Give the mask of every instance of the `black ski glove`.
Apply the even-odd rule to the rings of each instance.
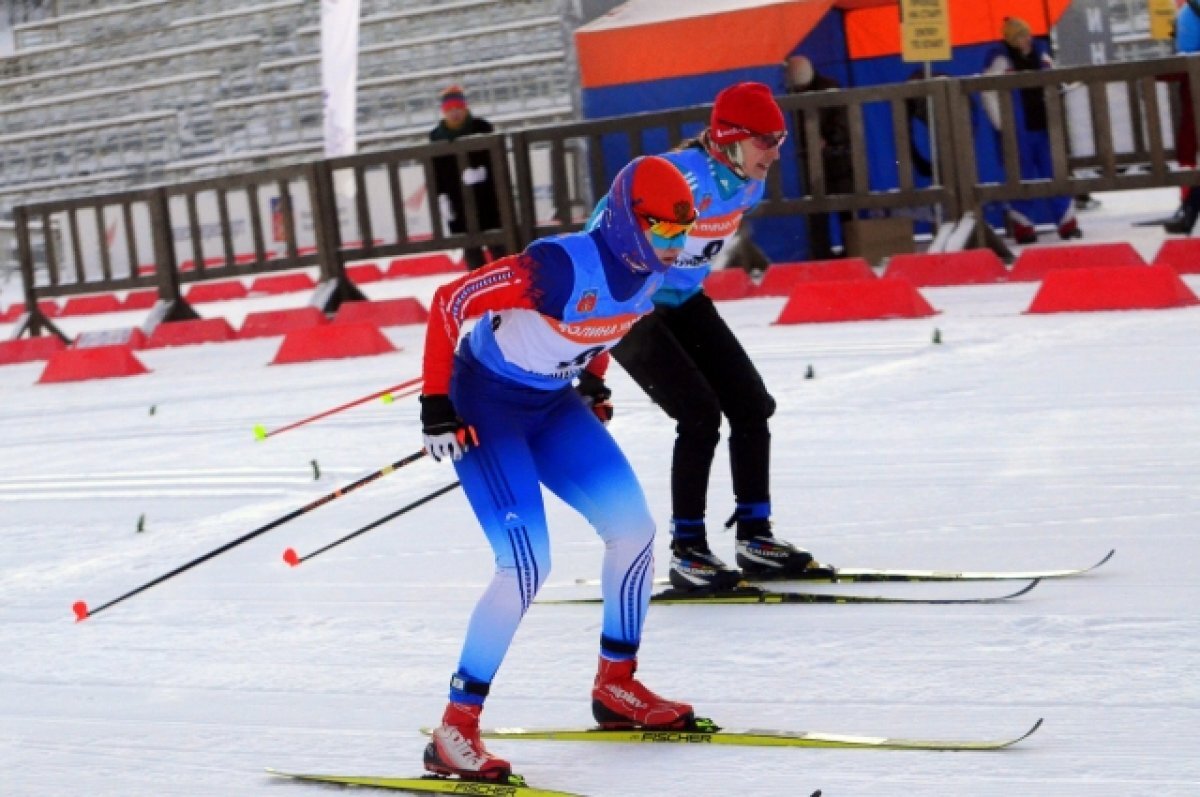
[[[603,424],[607,424],[612,418],[614,414],[614,408],[610,400],[612,393],[605,383],[603,379],[586,370],[580,374],[576,391]]]
[[[421,395],[421,417],[424,445],[427,452],[436,461],[441,461],[444,456],[456,461],[460,460],[465,452],[473,445],[479,445],[473,428],[467,425],[458,415],[448,396],[443,394]]]

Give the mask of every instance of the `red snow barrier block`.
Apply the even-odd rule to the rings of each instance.
[[[137,350],[145,347],[146,337],[138,327],[86,331],[79,334],[74,341],[71,348],[75,349],[94,348],[110,346],[126,346],[133,350]]]
[[[795,288],[774,324],[814,323],[899,318],[917,318],[935,315],[935,311],[911,283],[896,277],[870,280],[799,283]]]
[[[1035,246],[1025,249],[1018,258],[1009,275],[1009,281],[1038,281],[1052,271],[1067,268],[1084,268],[1118,266],[1145,266],[1145,261],[1128,242],[1070,245],[1064,246]]]
[[[59,316],[60,312],[60,307],[56,299],[39,300],[37,305],[44,315],[48,318],[53,318]]]
[[[0,365],[21,363],[42,360],[47,360],[56,353],[66,349],[66,344],[58,337],[54,335],[44,336],[11,340],[0,342]]]
[[[1167,239],[1162,245],[1154,258],[1153,265],[1165,265],[1170,267],[1180,274],[1200,274],[1200,238],[1187,238],[1183,239]]]
[[[63,316],[97,314],[118,311],[122,309],[120,300],[113,294],[102,294],[104,295],[80,296],[73,296],[67,299],[59,314]]]
[[[385,276],[389,278],[412,276],[418,276],[465,271],[464,263],[454,261],[445,252],[427,255],[394,259],[390,263]]]
[[[80,349],[66,349],[56,353],[51,357],[37,382],[41,384],[48,383],[82,381],[93,379],[129,376],[150,372],[134,355],[131,349],[124,345],[115,345]]]
[[[1066,269],[1047,274],[1027,313],[1041,313],[1171,308],[1195,305],[1200,301],[1174,270],[1165,265],[1143,266]]]
[[[237,335],[240,339],[279,335],[286,334],[295,331],[328,324],[328,319],[318,308],[309,306],[303,308],[284,310],[254,312],[247,315]]]
[[[333,324],[362,323],[370,323],[379,326],[394,326],[425,323],[428,319],[428,313],[425,307],[415,298],[406,297],[386,300],[366,301],[349,301],[341,304],[333,320]]]
[[[158,297],[158,292],[154,289],[144,289],[142,290],[132,291],[127,294],[121,304],[121,309],[125,310],[144,309],[152,308],[156,304]]]
[[[249,294],[242,281],[232,281],[199,283],[191,286],[186,293],[184,299],[190,303],[197,303],[230,300],[244,298]]]
[[[0,322],[11,322],[16,320],[24,311],[25,306],[21,303],[16,303],[9,306],[0,316]]]
[[[281,274],[259,277],[253,280],[249,288],[249,294],[268,294],[272,295],[306,291],[316,287],[316,283],[307,273],[294,273],[290,274]]]
[[[345,271],[349,279],[354,283],[359,285],[378,281],[384,279],[384,273],[376,263],[367,263],[345,267]]]
[[[955,252],[914,254],[910,253],[897,254],[889,260],[884,276],[904,278],[917,287],[948,286],[997,283],[1007,279],[1008,271],[1000,259],[991,249],[973,249]]]
[[[760,284],[752,293],[756,296],[789,296],[796,285],[813,282],[876,280],[876,275],[865,259],[857,257],[830,260],[772,264],[767,269]]]
[[[160,323],[145,341],[145,348],[155,348],[190,345],[211,342],[220,342],[236,339],[236,332],[225,318],[195,319]]]
[[[283,364],[352,357],[379,355],[397,350],[375,324],[367,323],[347,323],[329,325],[293,331],[288,333],[270,364]]]
[[[753,293],[754,286],[747,272],[743,269],[734,267],[712,272],[704,279],[703,286],[704,291],[714,300],[734,300],[748,297]]]

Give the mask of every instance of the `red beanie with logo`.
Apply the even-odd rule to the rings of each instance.
[[[650,225],[645,221],[647,217],[662,221],[689,224],[695,221],[696,216],[691,189],[683,175],[670,161],[658,156],[643,157],[636,162],[629,191],[629,203],[632,210],[643,222],[643,229]]]
[[[731,144],[757,134],[766,134],[786,130],[786,125],[783,115],[768,86],[754,82],[742,82],[726,88],[717,95],[710,119],[710,139],[719,146]]]

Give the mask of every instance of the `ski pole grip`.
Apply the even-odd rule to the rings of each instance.
[[[479,445],[477,433],[473,426],[468,425],[458,429],[456,436],[459,443],[465,450],[470,447],[476,447]]]

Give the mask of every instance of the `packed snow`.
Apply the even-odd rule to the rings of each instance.
[[[1035,795],[1194,795],[1200,792],[1200,309],[1025,315],[1038,283],[923,289],[939,314],[927,319],[788,326],[772,325],[785,300],[762,298],[720,304],[779,401],[773,424],[775,531],[826,561],[851,566],[1002,570],[1086,566],[1114,547],[1114,560],[1087,577],[1043,582],[1023,599],[988,605],[655,606],[649,613],[638,673],[651,688],[733,728],[772,728],[862,735],[973,738],[1013,737],[1044,716],[1038,734],[999,753],[947,753],[492,741],[534,785],[600,797],[712,795]],[[167,796],[320,794],[323,787],[272,779],[263,768],[399,776],[420,774],[424,727],[439,720],[469,612],[490,576],[491,554],[461,492],[456,490],[293,569],[281,560],[287,546],[304,555],[456,479],[451,466],[423,459],[77,624],[70,608],[79,599],[93,608],[418,449],[421,440],[416,399],[369,403],[258,442],[252,427],[275,428],[419,375],[423,328],[387,327],[397,354],[271,367],[279,338],[138,351],[150,375],[38,386],[43,363],[0,366],[0,793],[7,795]],[[483,718],[488,726],[588,726],[600,607],[534,605],[495,683]],[[616,366],[610,376],[617,412],[610,429],[634,463],[659,523],[657,575],[666,574],[670,422]],[[602,546],[581,518],[548,495],[555,565],[542,598],[595,595],[575,579],[598,576]],[[1101,195],[1102,208],[1082,214],[1085,241],[1128,240],[1152,259],[1163,233],[1129,222],[1170,213],[1177,191]],[[999,594],[1004,584],[815,585],[829,592],[953,596]],[[724,450],[714,468],[709,521],[715,551],[731,561],[733,536],[719,528],[733,506]],[[200,306],[237,324],[250,311],[300,305],[303,294]],[[366,284],[371,298],[431,297],[437,277]],[[135,313],[60,320],[68,332],[139,324]],[[3,303],[19,300],[19,285],[8,283]]]

